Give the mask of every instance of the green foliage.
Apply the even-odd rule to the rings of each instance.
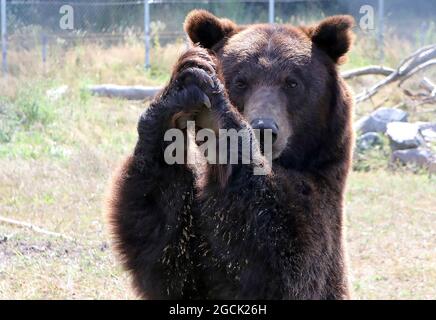
[[[150,23],[150,31],[152,40],[152,44],[154,48],[160,48],[159,33],[165,30],[166,28],[166,24],[160,21],[154,21]]]
[[[0,104],[2,106],[0,129],[0,157],[14,158],[19,157],[26,159],[33,158],[37,158],[43,154],[55,157],[64,157],[66,153],[59,144],[63,141],[62,132],[58,128],[60,116],[59,111],[64,107],[65,103],[62,99],[50,100],[45,93],[51,82],[41,83],[36,81],[31,83],[25,84],[17,92],[16,98],[4,99]]]
[[[436,25],[434,21],[430,21],[429,23],[426,23],[421,26],[425,28],[425,30],[419,29],[416,31],[415,36],[417,44],[418,45],[415,46],[420,47],[436,43]]]
[[[43,128],[51,123],[55,117],[55,112],[54,108],[42,92],[42,88],[34,84],[26,86],[19,90],[16,100],[12,101],[4,98],[0,101],[0,143],[6,143],[11,142],[15,133],[23,130],[27,131],[35,129],[37,127]]]
[[[10,142],[14,131],[18,121],[17,120],[14,113],[10,110],[12,108],[6,99],[0,99],[0,143],[5,143]]]
[[[380,169],[385,169],[388,167],[390,155],[391,151],[390,152],[389,142],[387,137],[383,136],[383,140],[381,144],[372,147],[372,148],[365,150],[360,150],[356,147],[354,153],[353,166],[353,170],[360,172],[360,171],[367,172]]]
[[[14,102],[15,109],[14,111],[20,123],[25,129],[29,129],[33,126],[37,124],[44,126],[53,121],[56,112],[53,104],[50,103],[45,94],[43,87],[37,84],[33,84],[23,88],[19,91],[17,99]]]

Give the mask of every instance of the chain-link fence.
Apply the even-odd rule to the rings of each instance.
[[[351,14],[359,20],[362,16],[371,12],[362,8],[373,8],[373,36],[378,39],[380,49],[383,43],[383,33],[394,28],[399,35],[406,29],[408,36],[418,43],[426,41],[426,37],[432,36],[436,33],[434,24],[436,6],[433,1],[415,0],[412,7],[410,1],[398,0],[285,0],[226,0],[206,1],[200,0],[182,1],[171,0],[103,1],[99,0],[89,1],[80,0],[72,1],[35,1],[1,0],[2,50],[2,67],[5,74],[8,70],[8,53],[36,49],[40,52],[39,57],[41,63],[46,64],[52,51],[56,49],[59,55],[68,48],[84,42],[98,43],[104,46],[108,46],[127,41],[136,41],[144,44],[144,66],[150,66],[150,50],[157,45],[163,45],[184,38],[183,22],[187,13],[194,8],[201,8],[209,10],[219,16],[224,16],[243,24],[262,22],[292,23],[296,24],[310,22],[332,14]]]

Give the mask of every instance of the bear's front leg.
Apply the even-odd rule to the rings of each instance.
[[[191,119],[196,121],[195,125],[200,128],[205,128],[212,129],[216,137],[216,149],[214,162],[210,162],[210,156],[206,172],[198,182],[200,189],[200,195],[204,193],[208,189],[217,187],[224,189],[233,173],[243,168],[253,171],[257,174],[266,174],[270,172],[270,165],[261,152],[260,147],[256,139],[255,132],[239,112],[231,103],[216,66],[212,63],[211,68],[207,69],[203,67],[189,67],[182,72],[184,83],[191,85],[200,90],[203,97],[208,108],[207,112],[204,112],[205,108],[198,114],[194,115]],[[248,164],[248,166],[241,167],[241,164]],[[202,121],[197,121],[200,116]],[[209,59],[213,59],[212,55]]]
[[[194,215],[196,209],[193,173],[185,164],[166,164],[164,157],[164,151],[169,142],[164,141],[165,131],[177,127],[181,117],[189,117],[209,103],[208,99],[199,87],[202,82],[193,80],[197,71],[213,72],[210,59],[205,50],[193,48],[181,56],[169,84],[141,116],[138,125],[138,140],[133,154],[128,157],[114,176],[108,200],[107,210],[116,250],[119,254],[126,269],[130,271],[136,291],[141,297],[158,299],[198,297],[198,270],[193,251],[196,246]]]

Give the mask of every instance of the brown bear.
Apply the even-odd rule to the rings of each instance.
[[[108,212],[116,249],[126,269],[130,271],[136,292],[145,299],[345,299],[349,297],[344,239],[343,202],[345,184],[350,165],[353,136],[351,127],[352,99],[348,88],[338,74],[337,67],[349,49],[352,37],[353,18],[348,16],[333,16],[311,27],[264,24],[239,26],[229,20],[218,18],[206,11],[196,9],[186,18],[185,29],[193,45],[179,58],[169,83],[139,118],[138,139],[134,152],[115,173],[108,201]],[[168,164],[164,159],[164,151],[170,142],[164,140],[164,134],[184,115],[194,115],[205,105],[211,106],[210,118],[217,128],[248,129],[252,154],[250,163],[222,164],[207,163],[201,170],[192,165]],[[268,161],[262,153],[259,136],[253,135],[253,128],[272,132],[272,160]],[[265,175],[253,175],[254,161],[272,169]]]

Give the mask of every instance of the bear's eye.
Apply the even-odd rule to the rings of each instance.
[[[236,88],[240,89],[244,89],[247,88],[248,84],[246,80],[244,79],[238,78],[240,79],[236,79],[234,83],[236,87]]]
[[[296,81],[292,79],[287,79],[286,82],[286,86],[292,89],[296,88],[298,85],[297,81]]]

